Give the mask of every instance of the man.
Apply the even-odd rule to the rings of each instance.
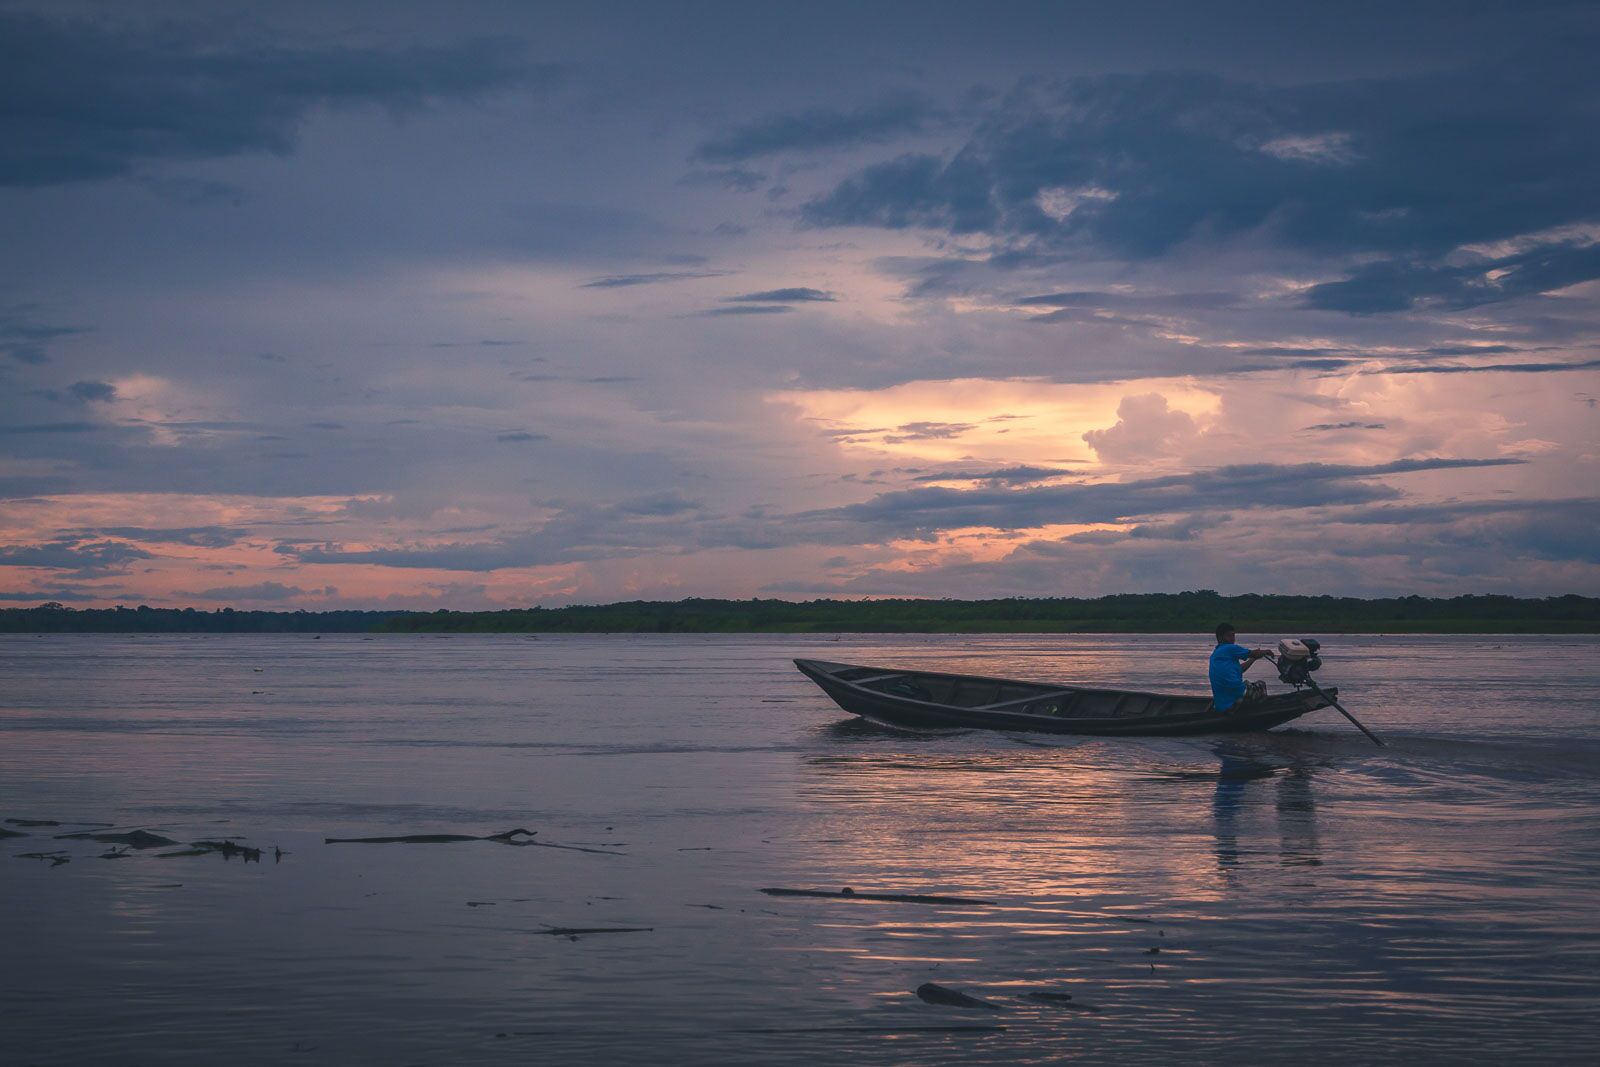
[[[1242,675],[1257,659],[1271,657],[1272,653],[1265,649],[1249,649],[1235,643],[1235,627],[1225,622],[1218,625],[1215,632],[1217,645],[1210,657],[1209,675],[1214,697],[1213,706],[1216,711],[1224,712],[1233,708],[1245,698],[1248,690]]]

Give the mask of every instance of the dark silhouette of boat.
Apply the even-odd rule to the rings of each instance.
[[[996,678],[796,659],[795,665],[846,711],[881,724],[910,729],[991,729],[1072,734],[1135,736],[1202,734],[1266,730],[1332,704],[1338,689],[1298,690],[1261,697],[1224,712],[1214,710],[1210,696],[1154,693],[1030,682]]]

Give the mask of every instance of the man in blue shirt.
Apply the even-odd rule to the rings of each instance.
[[[1209,675],[1214,697],[1213,706],[1216,711],[1223,712],[1230,710],[1245,697],[1247,690],[1242,674],[1258,659],[1271,657],[1271,651],[1264,649],[1249,649],[1235,643],[1235,629],[1231,623],[1223,622],[1215,630],[1217,645],[1210,657]]]

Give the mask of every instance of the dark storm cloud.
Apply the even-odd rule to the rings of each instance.
[[[789,114],[775,115],[737,127],[722,136],[704,141],[695,148],[694,157],[708,163],[734,164],[781,152],[813,150],[882,142],[920,130],[933,116],[934,110],[929,102],[918,98],[903,97],[848,111],[819,108]]]
[[[1024,297],[1015,301],[1018,306],[1028,307],[1035,306],[1066,309],[1071,308],[1094,309],[1206,310],[1233,307],[1241,301],[1236,294],[1224,292],[1199,292],[1160,294],[1142,294],[1090,291],[1075,291]]]
[[[663,271],[609,276],[596,279],[583,284],[580,288],[604,289],[623,288],[686,280],[719,277],[728,273],[721,271]]]
[[[1332,521],[1348,525],[1386,527],[1403,530],[1429,526],[1428,541],[1463,548],[1491,549],[1559,561],[1600,562],[1600,541],[1593,533],[1600,525],[1600,499],[1581,498],[1561,500],[1488,500],[1364,508],[1339,514]]]
[[[1372,503],[1400,496],[1398,489],[1370,479],[1419,471],[1513,465],[1524,461],[1511,459],[1419,459],[1364,466],[1311,463],[1294,465],[1251,464],[1129,482],[1077,484],[1016,489],[987,488],[967,490],[931,487],[889,492],[863,503],[807,514],[812,521],[857,524],[882,537],[928,536],[937,530],[967,527],[1021,528],[1064,523],[1113,523],[1148,515],[1256,508],[1289,509]]]
[[[20,309],[0,314],[0,353],[20,363],[37,366],[49,361],[48,345],[61,338],[87,332],[84,328],[51,325],[39,322],[30,315],[27,309]],[[4,146],[0,144],[0,160],[3,160]],[[4,73],[0,71],[0,83],[3,83]],[[0,118],[0,128],[5,123]]]
[[[72,535],[85,538],[110,537],[150,544],[176,544],[194,547],[215,548],[230,547],[249,536],[249,531],[230,527],[211,525],[178,528],[118,527],[107,527],[70,531]]]
[[[1463,310],[1556,290],[1600,276],[1600,245],[1553,244],[1517,255],[1484,259],[1471,265],[1445,266],[1418,260],[1387,260],[1364,266],[1342,281],[1314,285],[1304,294],[1308,307],[1362,314],[1401,311],[1420,306],[1452,310]]]
[[[1558,362],[1537,362],[1470,366],[1452,365],[1407,365],[1387,367],[1375,373],[1400,374],[1454,374],[1477,373],[1552,373],[1600,369],[1600,359],[1566,363]]]
[[[275,551],[307,564],[369,564],[401,568],[484,571],[612,558],[648,552],[680,552],[719,548],[767,549],[800,544],[859,544],[862,540],[927,539],[938,531],[966,527],[1024,528],[1061,523],[1112,523],[1177,514],[1187,516],[1173,521],[1143,522],[1138,534],[1118,535],[1117,540],[1182,541],[1225,521],[1229,512],[1257,508],[1282,510],[1367,505],[1400,498],[1400,490],[1371,479],[1420,471],[1515,465],[1515,459],[1423,459],[1364,466],[1318,464],[1233,466],[1205,472],[1120,483],[1091,483],[1011,489],[994,486],[969,490],[922,488],[884,493],[862,504],[787,515],[751,509],[737,516],[718,513],[693,500],[669,492],[603,507],[571,504],[540,528],[508,535],[490,541],[369,550],[345,550],[340,545],[284,542]]]
[[[1600,256],[1558,241],[1500,259],[1499,285],[1484,288],[1439,258],[1459,245],[1489,242],[1592,220],[1600,213],[1600,139],[1593,137],[1593,67],[1577,47],[1553,48],[1538,61],[1415,76],[1270,87],[1199,73],[1150,73],[1077,78],[1045,86],[1025,83],[980,123],[965,144],[948,155],[910,154],[864,168],[803,205],[802,220],[813,226],[917,227],[998,238],[1019,263],[1084,248],[1131,260],[1158,258],[1182,243],[1263,230],[1288,247],[1322,253],[1367,253],[1380,257],[1347,280],[1313,290],[1312,306],[1354,311],[1396,310],[1426,296],[1459,306],[1553,289],[1600,275]]]
[[[25,602],[39,604],[54,602],[68,603],[90,601],[99,599],[105,594],[98,590],[87,592],[71,588],[57,587],[30,591],[18,592],[0,591],[0,601],[13,602]]]
[[[1142,540],[1187,542],[1196,540],[1203,531],[1214,528],[1228,521],[1228,516],[1210,515],[1191,515],[1172,522],[1138,524],[1127,530],[1088,531],[1067,536],[1064,540],[1075,544],[1108,545],[1131,540],[1136,541]]]
[[[114,385],[105,382],[84,380],[73,383],[68,389],[68,395],[75,400],[82,403],[89,403],[108,402],[116,398],[117,392]]]
[[[435,100],[472,97],[514,85],[551,85],[558,76],[554,68],[526,66],[506,43],[492,40],[388,50],[337,46],[219,45],[175,28],[142,29],[10,13],[0,15],[0,98],[7,102],[0,120],[0,185],[36,186],[117,177],[151,160],[220,158],[247,152],[289,153],[294,148],[299,124],[315,106],[335,104],[376,104],[392,109],[416,108]]]
[[[730,302],[763,303],[811,302],[834,302],[837,298],[831,293],[813,288],[801,287],[791,287],[749,293],[723,298]]]
[[[137,547],[114,541],[91,541],[79,538],[64,537],[50,542],[0,547],[0,566],[34,567],[68,571],[84,577],[119,572],[135,561],[154,558],[151,553]]]
[[[787,305],[756,305],[752,304],[708,309],[697,313],[703,317],[712,317],[780,314],[793,311],[794,307]]]
[[[41,434],[88,433],[105,429],[104,425],[83,421],[40,423],[9,426],[0,426],[0,435],[19,436]]]

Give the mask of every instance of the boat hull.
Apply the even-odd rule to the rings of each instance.
[[[845,711],[879,723],[911,730],[987,729],[1081,735],[1126,736],[1173,736],[1261,731],[1273,728],[1329,705],[1331,700],[1305,690],[1269,696],[1224,713],[1213,709],[1209,697],[1057,686],[995,678],[888,669],[797,658],[794,663]],[[973,704],[991,694],[1005,699]],[[889,692],[884,686],[897,686],[902,692]],[[1331,699],[1338,691],[1324,690]]]

